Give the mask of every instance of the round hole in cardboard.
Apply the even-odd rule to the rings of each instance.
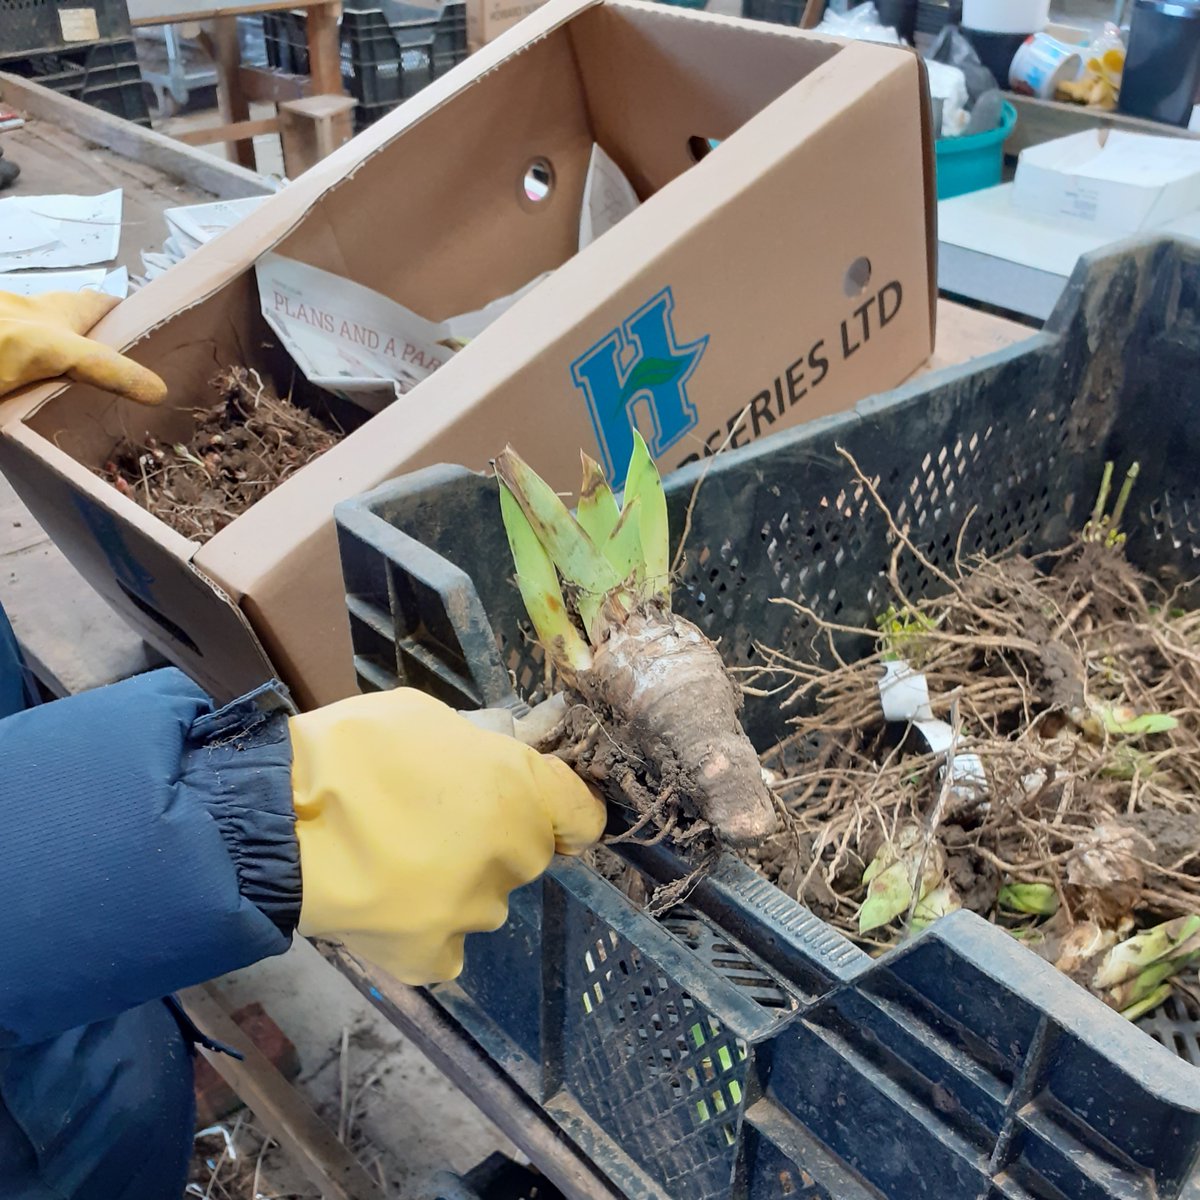
[[[872,269],[870,260],[864,256],[854,260],[847,269],[844,280],[844,292],[849,297],[854,297],[862,294],[866,289],[871,279]]]
[[[555,179],[553,168],[549,160],[539,157],[530,162],[523,175],[522,190],[526,199],[536,204],[546,200],[553,190]]]

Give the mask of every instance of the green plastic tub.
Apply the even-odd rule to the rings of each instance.
[[[1017,117],[1015,108],[1006,101],[1003,105],[1000,125],[996,128],[984,133],[954,138],[939,138],[936,142],[937,199],[941,200],[999,184],[1002,180],[1003,146],[1016,123]]]

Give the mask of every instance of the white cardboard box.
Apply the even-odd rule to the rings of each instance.
[[[1020,155],[1013,191],[1013,204],[1024,212],[1073,218],[1118,234],[1157,228],[1200,207],[1200,141],[1106,130],[1082,132],[1025,149]]]

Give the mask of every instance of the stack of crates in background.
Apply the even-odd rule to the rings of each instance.
[[[924,45],[926,39],[933,40],[947,24],[957,24],[961,23],[962,0],[917,0],[914,26],[918,49]],[[800,25],[807,6],[807,0],[742,0],[742,14],[743,18],[796,26]],[[689,3],[691,0],[668,0],[677,3]],[[862,0],[851,0],[849,7],[853,7]]]
[[[0,0],[0,70],[31,79],[42,85],[120,117],[148,126],[149,114],[125,0],[95,0],[92,7],[65,7],[51,0]]]
[[[355,115],[356,131],[361,131],[466,57],[466,0],[449,0],[438,9],[390,0],[368,9],[369,0],[348,0],[343,12],[341,31],[341,58],[343,82],[358,104]],[[306,14],[300,10],[264,14],[263,23],[268,66],[293,74],[309,74]]]

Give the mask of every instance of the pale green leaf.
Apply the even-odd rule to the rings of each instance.
[[[500,482],[501,512],[516,572],[518,585],[526,610],[542,644],[556,664],[576,670],[585,669],[591,662],[590,651],[571,620],[554,566],[521,507],[506,485]]]
[[[859,910],[858,919],[859,932],[863,934],[887,924],[906,912],[912,899],[913,891],[907,864],[903,862],[895,862],[871,878],[866,899]]]
[[[1126,706],[1097,706],[1092,710],[1107,733],[1120,736],[1141,736],[1172,731],[1178,727],[1178,719],[1166,713],[1156,713],[1136,714]]]
[[[642,435],[634,430],[634,447],[626,477],[623,503],[626,508],[635,501],[640,501],[641,550],[648,592],[666,606],[670,605],[670,554],[667,504],[660,475]]]
[[[538,539],[563,578],[586,594],[598,598],[621,582],[613,569],[557,495],[510,447],[496,459],[496,472],[522,509]]]
[[[1059,908],[1059,896],[1052,885],[1040,883],[1009,883],[999,889],[998,902],[1001,907],[1010,911],[1025,914],[1041,916],[1052,916]]]
[[[1183,959],[1200,958],[1200,915],[1193,914],[1166,922],[1138,933],[1108,950],[1093,977],[1092,986],[1098,990],[1109,989],[1136,977],[1149,967],[1163,961],[1178,962]]]
[[[604,555],[624,584],[629,585],[636,592],[644,581],[646,567],[642,552],[641,529],[641,501],[639,496],[629,500],[628,495],[616,526],[603,547]]]
[[[576,513],[577,520],[595,546],[602,547],[612,533],[620,516],[618,504],[598,462],[585,453],[581,452],[583,472],[581,491]]]
[[[922,897],[914,907],[911,925],[912,932],[919,932],[941,917],[961,908],[961,903],[951,884],[943,883]]]
[[[1143,1015],[1152,1011],[1165,1001],[1172,991],[1172,983],[1165,982],[1142,999],[1126,1008],[1120,1010],[1121,1015],[1132,1021],[1136,1021]]]

